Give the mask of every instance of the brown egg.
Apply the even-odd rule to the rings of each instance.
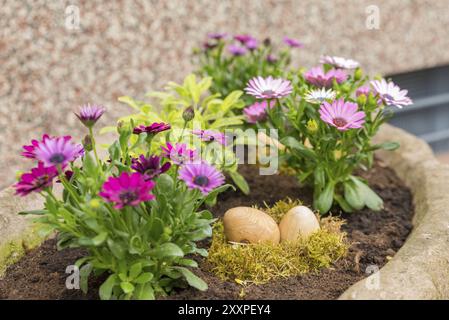
[[[268,214],[256,209],[248,207],[237,207],[228,210],[225,214],[223,219],[224,227],[224,232],[228,241],[246,243],[251,243],[270,242],[276,244],[280,242],[280,234],[278,226],[274,220]]]
[[[308,237],[313,233],[320,229],[318,220],[315,215],[308,207],[302,206],[296,206],[288,211],[284,216],[281,221],[279,225],[281,241],[289,241],[296,240],[299,236],[304,237]]]

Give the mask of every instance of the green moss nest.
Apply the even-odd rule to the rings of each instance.
[[[277,244],[268,243],[250,244],[229,244],[225,238],[223,224],[221,220],[215,223],[208,260],[213,273],[223,280],[235,281],[240,284],[263,284],[275,279],[290,277],[312,272],[318,272],[321,268],[329,268],[332,264],[346,255],[349,247],[345,233],[340,230],[345,221],[335,217],[328,217],[322,218],[318,217],[321,229],[305,239],[299,237],[296,241],[284,242]],[[283,215],[294,206],[300,205],[300,201],[287,199],[278,202],[272,207],[266,207],[263,211],[272,216],[275,221],[279,222]]]

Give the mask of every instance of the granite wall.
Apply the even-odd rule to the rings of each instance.
[[[147,90],[160,88],[168,80],[180,81],[192,68],[190,57],[191,49],[202,41],[206,32],[218,31],[251,33],[262,38],[269,36],[276,42],[286,35],[300,39],[306,46],[294,54],[295,63],[310,66],[316,63],[320,54],[335,54],[359,60],[367,71],[387,73],[405,71],[449,62],[449,0],[322,0],[233,0],[222,1],[214,0],[117,1],[75,0],[70,1],[4,0],[0,3],[0,175],[0,188],[13,182],[15,170],[26,167],[30,164],[18,156],[21,145],[46,132],[53,134],[73,134],[79,138],[83,133],[71,111],[84,102],[102,103],[110,109],[102,124],[110,122],[128,110],[116,101],[117,97],[125,94],[141,98]],[[372,20],[379,12],[379,21]],[[79,9],[79,21],[75,16]]]

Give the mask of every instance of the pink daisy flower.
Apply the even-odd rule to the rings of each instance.
[[[320,116],[323,121],[335,127],[341,131],[345,131],[351,129],[361,128],[365,121],[365,113],[362,111],[357,111],[358,105],[355,103],[349,102],[345,102],[343,98],[336,100],[331,104],[325,101],[321,106],[319,110]]]
[[[243,47],[236,45],[229,45],[228,48],[228,50],[232,55],[237,56],[242,56],[246,54],[247,53],[247,49],[244,47]]]
[[[295,39],[287,37],[284,37],[283,42],[289,46],[289,47],[294,48],[302,48],[304,45],[299,41]]]
[[[290,94],[293,89],[290,81],[280,78],[274,78],[271,76],[264,78],[259,76],[251,79],[248,83],[245,89],[246,93],[252,95],[259,99],[266,99],[281,98]]]
[[[39,192],[48,187],[52,186],[53,179],[58,175],[58,170],[54,167],[44,167],[43,163],[39,162],[36,168],[31,169],[31,172],[22,174],[18,183],[17,182],[14,186],[17,195],[25,196],[33,192]]]
[[[165,147],[161,146],[162,152],[162,156],[171,159],[176,165],[181,165],[192,162],[196,159],[197,155],[196,151],[192,149],[187,149],[187,145],[183,143],[178,143],[174,146],[168,142]]]
[[[226,137],[223,133],[217,131],[209,130],[192,130],[192,133],[197,136],[203,141],[208,142],[216,141],[222,145],[226,145],[227,142]]]
[[[404,106],[413,104],[413,101],[407,96],[408,90],[401,90],[401,88],[392,82],[388,82],[384,79],[381,80],[377,80],[371,81],[371,85],[375,91],[386,105],[393,105],[399,107],[397,108],[401,108]]]
[[[75,144],[70,141],[71,140],[70,136],[52,138],[47,135],[44,135],[43,140],[37,143],[32,142],[32,147],[28,146],[23,146],[26,151],[26,157],[37,159],[37,160],[42,162],[46,167],[57,166],[64,167],[68,163],[73,161],[84,154],[84,150],[81,144]]]
[[[89,128],[94,126],[95,124],[105,112],[105,108],[103,106],[93,105],[88,104],[83,106],[82,106],[78,114],[76,112],[75,114],[78,118],[85,126]]]
[[[355,69],[360,66],[359,62],[358,62],[354,60],[336,56],[321,56],[320,61],[321,62],[319,63],[332,65],[333,67],[341,69]]]
[[[191,164],[187,164],[179,170],[179,178],[184,181],[189,189],[197,189],[201,191],[205,196],[214,189],[224,184],[225,179],[223,174],[213,166],[207,163],[203,162],[201,163]]]
[[[363,95],[368,96],[371,91],[371,89],[369,85],[364,85],[356,89],[356,95],[357,97],[361,95]]]
[[[148,126],[142,125],[137,126],[133,129],[133,133],[138,135],[139,134],[144,133],[151,134],[155,134],[171,129],[171,125],[164,123],[157,123],[155,122]]]
[[[161,174],[167,171],[171,167],[171,163],[167,162],[161,165],[161,158],[157,156],[151,156],[147,158],[143,155],[140,155],[138,159],[133,157],[131,168],[136,171],[144,175],[146,180],[152,179]]]
[[[244,108],[243,113],[245,114],[247,122],[250,123],[255,123],[266,120],[267,114],[267,101],[265,100],[260,102],[256,102],[248,107]],[[270,103],[270,108],[274,108],[275,102],[273,99]]]
[[[322,67],[318,66],[311,69],[304,74],[306,80],[310,83],[318,87],[322,87],[329,88],[333,86],[333,82],[334,80],[339,84],[343,82],[347,79],[347,74],[343,70],[337,69],[332,69],[325,73]]]
[[[135,206],[142,202],[149,201],[156,197],[151,192],[155,185],[155,184],[152,180],[146,181],[140,173],[132,173],[124,172],[118,177],[111,177],[103,184],[102,189],[99,195],[109,202],[115,203],[114,208],[121,209],[126,206]]]

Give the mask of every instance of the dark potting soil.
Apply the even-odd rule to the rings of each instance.
[[[178,289],[168,298],[175,299],[335,299],[351,285],[369,275],[366,271],[368,266],[382,267],[403,244],[412,228],[413,207],[411,194],[391,169],[385,167],[378,161],[370,172],[362,174],[368,180],[370,185],[384,200],[385,207],[380,213],[365,209],[349,214],[341,213],[337,210],[332,211],[348,221],[343,227],[351,244],[348,256],[338,261],[330,268],[322,270],[318,273],[276,280],[263,285],[251,285],[244,287],[232,281],[222,281],[209,272],[210,267],[206,261],[199,260],[201,268],[192,270],[209,284],[209,289],[204,293],[192,288]],[[68,290],[65,285],[67,277],[66,268],[84,255],[84,251],[79,249],[67,249],[57,252],[54,240],[48,240],[41,246],[31,251],[17,263],[9,267],[0,282],[0,299],[98,299],[98,287],[104,279],[90,278],[88,295],[76,289]],[[260,176],[256,166],[242,166],[241,170],[251,187],[251,194],[246,196],[238,192],[229,192],[222,194],[216,207],[212,210],[217,217],[222,216],[231,207],[258,205],[262,207],[265,201],[269,206],[286,197],[302,200],[306,204],[310,204],[312,197],[311,190],[299,187],[295,177],[281,176]]]

